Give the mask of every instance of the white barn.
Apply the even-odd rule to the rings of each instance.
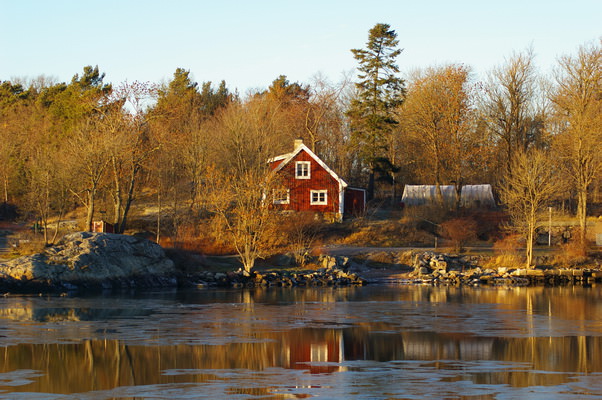
[[[492,185],[486,184],[480,185],[465,185],[461,187],[460,202],[460,206],[467,208],[494,207],[495,203],[491,186]],[[405,185],[401,201],[406,206],[415,206],[432,204],[436,204],[437,189],[435,185]],[[440,187],[445,205],[451,206],[455,205],[457,200],[456,187],[453,185],[441,185]]]
[[[461,191],[461,195],[460,206],[467,208],[495,207],[495,202],[491,186],[490,184],[481,184],[479,185],[466,185],[462,186]]]

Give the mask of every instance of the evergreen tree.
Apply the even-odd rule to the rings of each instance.
[[[377,167],[377,161],[387,158],[392,141],[391,137],[397,122],[393,111],[402,103],[405,92],[405,81],[398,77],[399,69],[395,62],[396,57],[403,51],[397,48],[398,42],[396,32],[387,24],[378,23],[369,32],[369,36],[365,49],[351,49],[352,53],[359,64],[358,71],[359,82],[356,83],[356,96],[351,102],[348,114],[351,120],[352,140],[357,147],[361,158],[370,170],[368,190],[368,197],[372,199],[374,192],[374,179]]]
[[[205,82],[202,85],[200,93],[201,108],[201,112],[205,117],[213,116],[217,110],[224,108],[232,102],[236,100],[236,96],[230,93],[226,86],[226,82],[222,80],[217,89],[213,89],[211,81]]]

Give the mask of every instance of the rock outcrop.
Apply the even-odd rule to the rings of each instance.
[[[602,270],[599,265],[592,265],[588,267],[565,267],[511,268],[502,267],[492,268],[482,267],[486,258],[479,256],[457,256],[427,251],[416,255],[414,259],[413,270],[403,283],[412,283],[442,285],[452,285],[456,286],[463,285],[478,286],[482,285],[495,286],[566,285],[570,284],[589,285],[602,282]]]
[[[16,259],[0,264],[0,285],[11,290],[74,290],[88,288],[101,288],[158,287],[173,286],[177,285],[176,272],[173,262],[166,256],[164,251],[158,244],[139,237],[106,233],[77,232],[67,235],[55,246],[47,248],[41,253]]]

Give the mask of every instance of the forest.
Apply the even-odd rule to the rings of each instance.
[[[115,225],[115,231],[149,230],[159,242],[176,246],[213,237],[213,242],[231,243],[239,254],[255,259],[276,238],[262,197],[271,183],[265,160],[290,151],[294,139],[303,137],[304,143],[351,185],[366,188],[371,203],[397,207],[404,184],[458,185],[490,183],[501,207],[510,215],[513,226],[531,242],[542,212],[551,206],[572,213],[579,223],[582,241],[586,239],[588,209],[600,201],[602,158],[602,39],[582,44],[572,53],[559,57],[551,75],[546,77],[537,70],[535,51],[531,47],[507,56],[503,64],[492,68],[485,78],[477,80],[468,65],[456,64],[428,66],[401,76],[398,64],[401,53],[396,33],[388,24],[377,24],[371,29],[365,47],[351,50],[358,63],[357,74],[332,82],[318,75],[310,82],[290,82],[284,74],[275,78],[267,88],[243,96],[223,82],[195,82],[189,69],[178,68],[167,83],[128,81],[112,85],[98,66],[85,66],[68,82],[58,82],[46,76],[0,80],[0,185],[3,217],[37,223],[45,244],[53,244],[61,234],[61,221],[76,220],[80,229],[89,229],[93,220],[104,219]]]

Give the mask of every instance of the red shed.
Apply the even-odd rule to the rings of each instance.
[[[301,211],[310,211],[322,214],[335,220],[341,221],[344,214],[356,214],[363,211],[365,206],[365,190],[349,188],[346,182],[341,178],[304,144],[301,139],[296,139],[294,145],[294,150],[290,153],[278,156],[269,160],[270,166],[281,178],[280,187],[273,190],[272,199],[274,206],[282,210]]]
[[[111,224],[103,220],[99,220],[101,221],[93,221],[92,224],[91,231],[94,232],[114,233],[114,228],[113,224]]]

